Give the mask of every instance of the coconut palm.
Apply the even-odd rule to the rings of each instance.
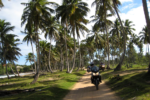
[[[35,34],[33,30],[30,31],[32,32],[21,32],[27,35],[23,38],[23,42],[27,42],[27,46],[28,45],[30,41],[32,49],[34,63],[35,71],[36,73],[36,60],[34,55],[33,44],[34,42],[35,44],[36,39]]]
[[[21,52],[20,48],[17,47],[17,45],[21,44],[19,43],[15,43],[19,41],[19,39],[14,39],[16,35],[10,34],[6,34],[5,36],[5,40],[3,48],[2,47],[3,50],[1,56],[2,54],[4,58],[4,62],[6,65],[6,73],[8,77],[9,78],[10,78],[8,73],[7,70],[7,64],[8,62],[12,62],[17,61],[19,56],[21,56],[20,50]],[[17,72],[17,67],[16,70]],[[19,77],[19,72],[18,75]]]
[[[149,49],[149,46],[148,46],[150,42],[149,41],[149,36],[147,26],[144,26],[144,27],[140,33],[139,32],[140,37],[139,35],[140,40],[142,43],[147,44],[148,48]],[[148,49],[148,53],[149,51]],[[147,51],[146,51],[146,52],[147,52]]]
[[[48,55],[49,54],[50,43],[47,42],[47,41],[40,41],[41,61],[40,62],[41,62],[41,65],[44,65],[40,67],[44,69],[44,68],[47,69],[47,71],[51,70],[48,68],[48,65],[47,63],[49,59],[47,58],[50,57]],[[45,66],[45,67],[44,67]]]
[[[86,27],[83,25],[87,24],[88,21],[84,18],[87,14],[87,13],[89,10],[87,6],[88,6],[88,4],[84,2],[83,2],[80,0],[73,0],[67,1],[69,0],[64,0],[63,3],[63,5],[57,8],[57,17],[59,18],[61,15],[61,22],[62,24],[66,24],[66,26],[67,30],[69,25],[69,29],[72,31],[70,32],[73,36],[74,38],[74,53],[73,66],[71,70],[69,71],[68,69],[69,74],[70,73],[73,71],[75,64],[75,58],[76,52],[75,47],[76,47],[75,43],[76,45],[75,40],[75,35],[76,33],[78,37],[80,36],[79,32],[80,30],[83,34],[85,32],[83,31],[88,31]]]
[[[146,0],[142,0],[144,13],[145,14],[145,18],[148,30],[149,38],[150,41],[150,22],[148,9],[147,2]]]
[[[26,60],[25,64],[29,61],[31,66],[32,66],[32,62],[34,62],[34,54],[32,53],[28,53],[25,58],[26,58]],[[34,67],[32,67],[33,71],[34,73]]]
[[[48,57],[49,61],[48,59],[49,64],[49,68],[52,74],[51,64],[50,61],[50,57],[51,53],[50,55],[51,49],[51,44],[52,40],[55,40],[59,38],[59,33],[58,35],[59,31],[59,26],[60,26],[56,20],[56,18],[54,17],[50,17],[47,22],[46,25],[46,29],[45,38],[47,38],[47,36],[50,40],[50,44],[49,55],[49,59]]]
[[[122,32],[121,33],[122,37],[123,35],[122,39],[124,42],[123,47],[124,45],[124,48],[121,60],[120,61],[116,68],[113,70],[121,70],[121,66],[124,60],[126,49],[126,44],[128,39],[129,41],[129,36],[128,38],[129,35],[132,36],[134,32],[132,32],[136,30],[133,28],[134,25],[132,21],[129,21],[128,19],[124,21],[122,21],[124,25],[123,26],[125,27],[122,28],[121,29],[121,30],[124,29],[122,30],[126,32]],[[120,26],[122,27],[122,25]],[[120,22],[120,24],[121,24],[121,23]]]
[[[0,59],[3,66],[4,65],[5,67],[6,63],[6,56],[8,48],[7,47],[10,41],[11,42],[13,41],[9,40],[10,37],[14,37],[16,35],[8,34],[11,30],[12,32],[14,28],[14,26],[10,26],[12,25],[8,22],[5,22],[5,20],[0,20],[0,47],[1,53],[0,57],[1,55]],[[6,72],[9,79],[9,76],[7,72],[6,70]],[[7,70],[7,65],[6,68]]]
[[[96,31],[104,31],[104,29],[107,37],[107,42],[106,45],[107,43],[107,47],[106,50],[107,48],[108,59],[107,68],[109,69],[110,68],[109,65],[109,41],[108,32],[108,28],[111,26],[112,22],[106,18],[113,16],[111,15],[113,14],[107,14],[108,10],[109,9],[104,10],[101,12],[96,13],[96,16],[92,16],[94,19],[90,22],[95,22],[94,27],[93,25],[93,30]],[[102,10],[103,6],[100,6],[99,10]],[[96,6],[98,6],[97,4]]]
[[[24,10],[21,20],[22,20],[21,25],[24,25],[26,22],[25,30],[28,30],[30,33],[33,28],[31,27],[35,27],[34,28],[35,31],[34,31],[36,38],[37,55],[37,70],[34,80],[30,83],[32,84],[36,82],[39,76],[40,60],[40,53],[39,49],[40,51],[39,44],[39,38],[38,34],[39,32],[39,28],[42,28],[42,22],[44,22],[52,15],[50,14],[55,12],[54,11],[52,8],[47,7],[47,5],[51,4],[55,6],[57,6],[57,4],[53,2],[49,2],[46,0],[31,0],[30,2],[26,3],[22,3],[20,4],[27,6],[24,9]]]
[[[17,38],[16,40],[14,36],[13,36],[8,40],[12,41],[8,43],[10,44],[9,48],[8,53],[7,55],[9,56],[6,56],[8,61],[15,65],[15,61],[18,61],[18,57],[22,56],[21,52],[20,54],[21,49],[17,47],[17,46],[22,43],[19,43],[20,39]],[[20,76],[16,66],[15,67],[16,71],[18,75],[19,76]]]

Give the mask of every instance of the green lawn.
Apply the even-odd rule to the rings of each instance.
[[[70,74],[65,72],[57,72],[52,74],[48,73],[45,75],[41,75],[39,78],[37,83],[30,85],[30,83],[33,79],[33,77],[31,76],[27,76],[19,78],[15,77],[17,78],[5,79],[1,79],[0,84],[0,90],[7,90],[24,89],[34,89],[37,91],[35,92],[29,92],[21,93],[9,96],[6,96],[0,97],[0,100],[34,100],[61,100],[70,90],[73,86],[80,78],[82,76],[85,74],[85,71],[74,72]],[[3,85],[6,84],[8,85]]]
[[[102,72],[102,76],[103,80],[105,80],[107,85],[114,91],[116,92],[116,93],[121,99],[126,100],[150,100],[150,75],[147,74],[147,70],[143,70],[143,68],[139,69],[141,68],[136,69],[134,68],[129,68],[129,69],[121,71],[114,72],[113,70],[109,70],[104,72]],[[119,76],[122,74],[123,74],[125,75]],[[124,73],[128,73],[126,74]]]

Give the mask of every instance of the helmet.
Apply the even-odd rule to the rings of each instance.
[[[90,64],[91,66],[95,64],[93,63],[92,61]]]

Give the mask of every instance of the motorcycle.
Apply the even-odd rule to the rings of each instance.
[[[99,89],[98,84],[99,86],[100,75],[99,71],[94,71],[92,72],[93,84],[95,84],[97,91]]]
[[[103,64],[101,65],[100,65],[99,69],[103,71],[105,70],[105,65]]]

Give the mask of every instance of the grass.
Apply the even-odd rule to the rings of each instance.
[[[126,69],[126,70],[124,69],[120,71],[115,71],[115,72],[112,70],[108,70],[104,72],[102,72],[102,76],[103,80],[105,80],[107,85],[114,91],[115,91],[118,96],[123,100],[150,100],[150,75],[147,74],[147,70],[143,70],[142,66],[137,69],[133,67],[133,68]]]
[[[32,76],[29,76],[18,78],[17,77],[9,79],[2,79],[0,82],[1,85],[3,84],[1,87],[0,85],[0,90],[8,90],[25,89],[36,89],[36,92],[31,92],[21,93],[9,96],[1,97],[0,96],[0,100],[34,100],[61,100],[70,90],[73,86],[80,78],[82,76],[85,74],[85,71],[74,72],[71,74],[65,72],[65,71],[63,72],[56,72],[52,74],[48,73],[45,75],[40,76],[37,83],[30,85],[29,83],[33,80]],[[8,85],[4,85],[5,84],[7,84]]]

